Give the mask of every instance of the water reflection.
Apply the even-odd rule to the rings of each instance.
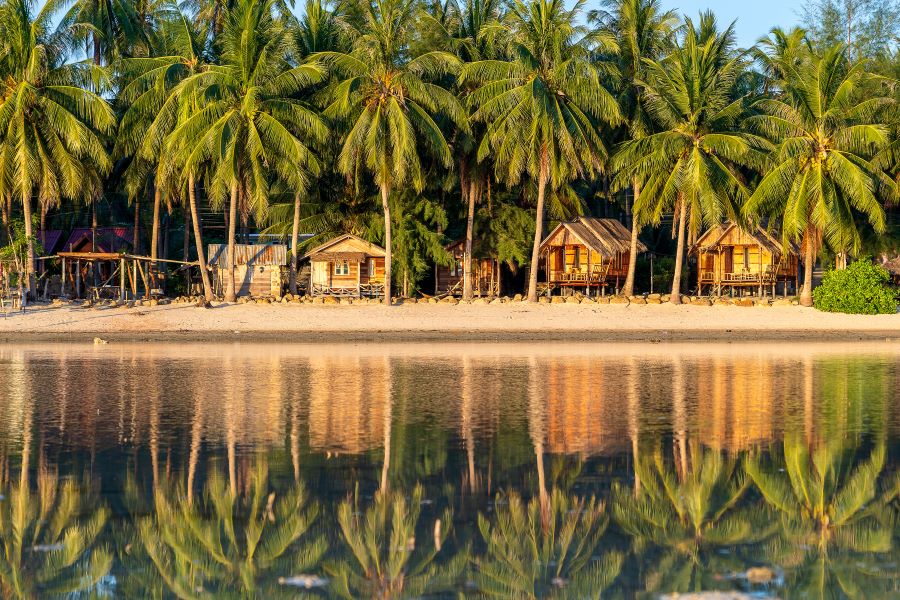
[[[42,345],[0,348],[0,597],[106,596],[119,597],[294,597],[396,598],[468,596],[529,598],[642,597],[668,593],[727,590],[787,598],[898,597],[898,381],[900,350],[893,346],[649,345],[363,345],[319,346],[113,344],[108,346]]]

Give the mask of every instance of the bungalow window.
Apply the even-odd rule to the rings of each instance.
[[[581,265],[581,254],[580,247],[576,246],[574,249],[574,268],[579,269]]]
[[[370,258],[368,261],[368,275],[371,279],[375,277],[375,259]]]
[[[749,271],[750,267],[750,257],[749,248],[745,247],[743,253],[743,269]]]
[[[349,261],[345,260],[334,262],[334,275],[350,275]]]

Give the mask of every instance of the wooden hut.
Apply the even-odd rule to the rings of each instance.
[[[313,296],[355,297],[384,297],[385,250],[380,247],[352,234],[344,234],[313,249],[302,258],[310,260],[310,278],[309,293]]]
[[[799,253],[796,247],[790,246],[786,249],[770,234],[759,226],[748,232],[730,221],[709,230],[701,236],[690,250],[697,256],[697,284],[698,294],[708,293],[719,295],[727,288],[733,293],[743,290],[757,291],[761,297],[768,289],[775,295],[779,282],[785,295],[792,284],[794,290],[798,290],[799,264]]]
[[[235,279],[236,295],[241,296],[248,295],[256,297],[281,297],[284,282],[282,271],[287,264],[288,250],[285,244],[235,244]],[[209,264],[213,266],[212,275],[212,283],[215,293],[221,296],[224,292],[226,271],[228,267],[228,244],[210,244],[208,248]]]
[[[607,286],[612,285],[618,290],[620,284],[627,276],[630,254],[630,231],[617,220],[591,217],[578,217],[572,221],[560,223],[543,241],[540,248],[541,261],[544,272],[542,288],[550,293],[557,288],[566,293],[570,291],[583,291],[589,294],[592,288],[604,291]],[[638,241],[638,252],[645,252],[648,248]]]
[[[449,266],[439,265],[435,267],[435,294],[461,295],[463,290],[465,243],[465,239],[460,239],[449,244],[444,248],[452,255],[452,261]],[[473,289],[475,296],[498,296],[500,292],[500,276],[499,261],[491,257],[479,256],[473,251],[472,263]]]

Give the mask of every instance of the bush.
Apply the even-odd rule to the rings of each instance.
[[[897,290],[890,285],[891,279],[889,272],[882,267],[874,264],[868,258],[854,262],[845,269],[826,272],[822,284],[813,291],[814,306],[822,311],[855,314],[893,314],[897,312],[898,304]]]

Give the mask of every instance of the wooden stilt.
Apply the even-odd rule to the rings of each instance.
[[[66,293],[66,288],[67,268],[66,259],[64,256],[61,260],[61,286],[60,295],[65,297]]]
[[[82,279],[81,268],[81,261],[77,259],[76,264],[76,278],[75,284],[76,298],[81,298]]]
[[[126,297],[126,289],[125,285],[126,271],[126,263],[124,258],[121,258],[120,261],[119,273],[120,277],[120,302],[124,302]]]

